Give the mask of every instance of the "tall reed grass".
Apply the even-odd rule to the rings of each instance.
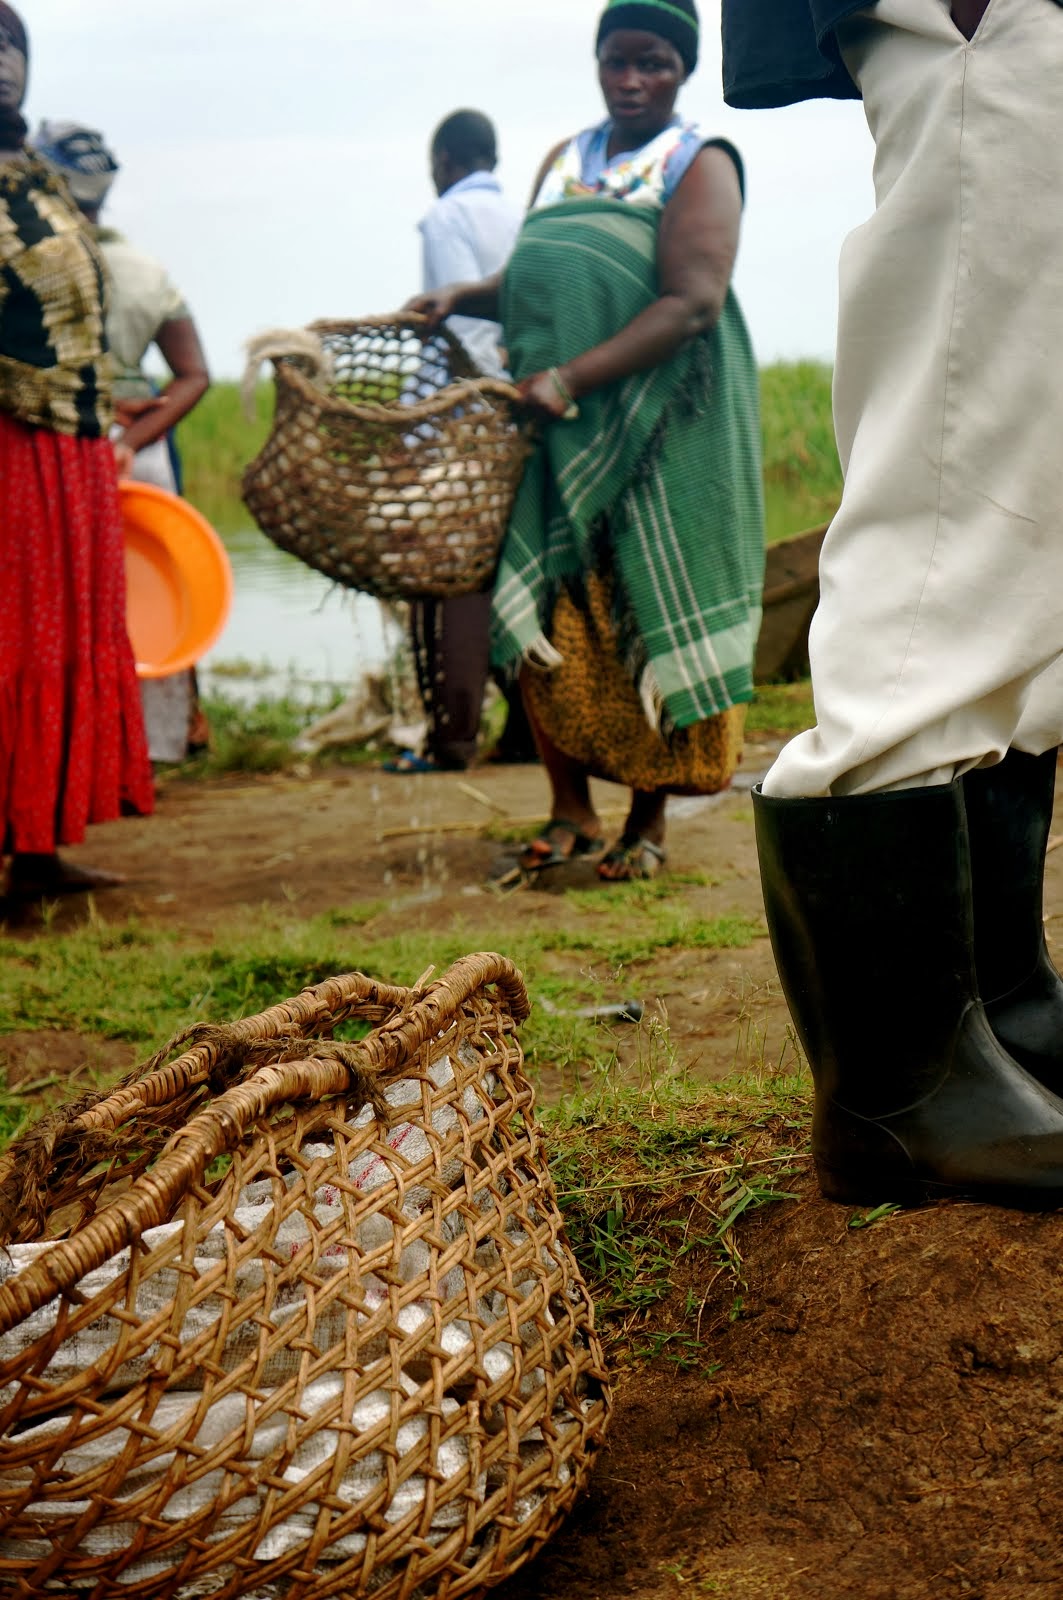
[[[775,364],[761,370],[761,412],[763,443],[763,466],[767,535],[770,542],[830,519],[836,509],[841,493],[841,475],[834,435],[831,401],[831,367],[823,362],[805,361]]]
[[[234,531],[248,525],[251,519],[241,502],[241,483],[243,471],[260,450],[269,433],[273,406],[272,384],[260,384],[255,393],[255,418],[245,415],[239,384],[224,381],[214,383],[192,413],[179,425],[177,438],[184,469],[184,493],[221,532]]]
[[[840,475],[834,441],[830,398],[831,370],[825,363],[803,361],[775,364],[761,370],[761,392],[767,534],[773,541],[828,519],[836,507],[840,491]],[[230,382],[216,383],[178,432],[184,461],[186,494],[222,532],[246,527],[250,517],[239,502],[242,470],[256,455],[268,433],[272,411],[272,385],[261,384],[256,394],[256,416],[252,422],[243,415],[238,385]]]

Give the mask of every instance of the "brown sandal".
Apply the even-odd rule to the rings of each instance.
[[[534,874],[553,867],[565,864],[582,857],[600,854],[605,848],[604,838],[587,834],[577,825],[567,819],[555,818],[549,821],[521,854],[519,865],[524,872]],[[569,850],[561,849],[556,838],[559,834],[572,840]]]

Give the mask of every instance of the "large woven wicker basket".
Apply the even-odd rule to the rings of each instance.
[[[94,1600],[256,1596],[292,1600],[372,1594],[383,1600],[476,1595],[508,1575],[546,1541],[578,1493],[604,1434],[610,1403],[591,1304],[563,1232],[514,1026],[528,1013],[521,977],[499,956],[471,956],[429,987],[407,992],[347,975],[242,1024],[196,1031],[178,1060],[156,1058],[109,1097],[91,1097],[31,1129],[0,1164],[0,1193],[10,1241],[0,1264],[0,1594],[23,1597],[87,1594]],[[351,1018],[376,1025],[361,1043],[335,1042],[335,1027]]]
[[[527,425],[514,410],[519,395],[513,385],[479,375],[457,341],[445,331],[427,333],[423,318],[410,316],[352,322],[322,321],[310,326],[325,350],[323,370],[300,354],[274,357],[276,400],[272,433],[243,478],[243,497],[260,528],[278,545],[337,581],[387,599],[443,598],[480,591],[490,584],[530,444]]]

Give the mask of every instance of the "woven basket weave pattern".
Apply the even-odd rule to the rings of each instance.
[[[384,1600],[479,1594],[540,1548],[578,1493],[607,1423],[609,1400],[590,1302],[564,1237],[513,1024],[527,1012],[519,976],[499,957],[474,957],[424,992],[382,991],[361,978],[341,979],[240,1028],[257,1065],[245,1072],[215,1035],[168,1067],[154,1063],[113,1098],[78,1110],[55,1146],[64,1150],[45,1209],[54,1244],[12,1244],[0,1293],[0,1592],[29,1597],[81,1591],[99,1600],[260,1593],[296,1600],[374,1593]],[[322,1033],[363,1004],[375,1018],[389,994],[392,1017],[358,1046],[294,1040],[295,1028]],[[176,1133],[160,1111],[168,1081],[171,1103],[201,1107]],[[18,1149],[0,1176],[9,1189],[25,1177]],[[220,1064],[229,1088],[204,1099],[204,1085]],[[92,1172],[75,1157],[80,1137]]]
[[[313,324],[333,367],[328,389],[302,371],[298,358],[275,361],[276,405],[272,432],[262,452],[244,474],[243,497],[260,528],[281,547],[337,581],[387,599],[445,598],[486,589],[490,582],[530,444],[512,409],[517,391],[508,383],[477,376],[459,345],[446,333],[428,335],[416,319]]]

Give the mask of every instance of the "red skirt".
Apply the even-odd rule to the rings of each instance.
[[[0,853],[46,853],[83,839],[86,825],[153,810],[153,787],[133,655],[126,630],[124,557],[112,448],[107,440],[83,440],[24,425],[0,413]]]

